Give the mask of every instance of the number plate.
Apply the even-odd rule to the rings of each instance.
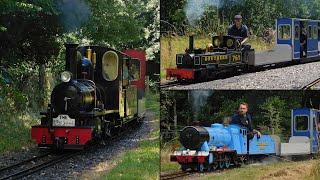
[[[68,115],[58,115],[58,117],[54,118],[53,119],[53,126],[63,126],[74,127],[75,125],[75,119],[70,118]]]

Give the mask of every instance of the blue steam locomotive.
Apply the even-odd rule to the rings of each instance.
[[[281,143],[279,136],[273,135],[262,135],[259,137],[248,132],[247,128],[236,125],[229,125],[225,126],[217,123],[213,124],[209,127],[188,126],[183,129],[180,134],[180,142],[183,146],[182,150],[176,151],[171,155],[170,159],[180,164],[183,171],[190,169],[202,172],[205,171],[211,171],[217,169],[229,168],[231,166],[241,166],[242,163],[252,157],[259,158],[267,156],[292,156],[309,155],[318,153],[319,149],[319,131],[318,126],[320,114],[319,110],[304,108],[292,109],[291,126],[291,136],[288,143]]]

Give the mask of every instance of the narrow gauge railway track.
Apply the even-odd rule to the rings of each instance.
[[[70,158],[74,156],[79,154],[81,151],[77,151],[79,152],[73,153],[71,152],[59,155],[55,155],[55,154],[51,152],[38,156],[25,160],[20,162],[0,169],[0,180],[11,179],[18,179],[37,172],[43,169],[54,165],[62,161]]]
[[[160,175],[160,180],[167,180],[172,179],[185,177],[191,174],[191,172],[187,171],[178,171],[176,172],[175,172],[163,174]]]
[[[310,83],[302,88],[304,90],[312,90],[313,86],[314,88],[315,86],[320,84],[320,78],[319,78],[315,80]]]

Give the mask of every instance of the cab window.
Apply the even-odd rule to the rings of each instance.
[[[278,39],[284,40],[288,40],[291,39],[291,26],[289,25],[279,25],[278,28]]]
[[[130,70],[130,66],[131,58],[123,58],[122,71],[122,80],[123,86],[128,86],[131,80],[133,80],[133,78]]]
[[[108,81],[114,81],[118,76],[118,75],[119,58],[116,52],[112,51],[107,51],[109,52],[104,53],[102,60],[102,74],[104,79]]]
[[[295,119],[295,129],[298,131],[304,131],[308,130],[309,119],[308,116],[296,116]]]
[[[140,78],[140,61],[137,59],[132,59],[130,69],[129,67],[130,75],[131,73],[133,79],[135,80],[139,80]]]

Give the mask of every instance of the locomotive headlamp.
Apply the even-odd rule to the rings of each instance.
[[[234,42],[232,39],[228,39],[226,45],[227,43],[227,47],[230,48],[233,46]]]
[[[220,40],[217,38],[215,38],[213,42],[213,44],[215,47],[219,47],[220,43]]]
[[[68,71],[65,71],[61,73],[60,76],[61,81],[65,82],[69,82],[71,80],[72,74],[72,73]]]

